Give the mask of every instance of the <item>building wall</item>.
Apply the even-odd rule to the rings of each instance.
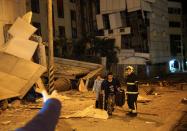
[[[184,48],[185,53],[184,54],[186,59],[187,57],[187,36],[186,38],[187,34],[187,14],[183,15],[183,43],[185,50]]]
[[[64,17],[63,18],[59,18],[58,16],[57,1],[58,0],[53,0],[53,11],[54,17],[53,15],[54,21],[54,39],[60,38],[59,37],[59,26],[63,26],[65,29],[65,37],[70,40],[72,39],[72,24],[74,28],[77,28],[77,23],[71,21],[71,10],[75,11],[76,13],[77,8],[75,3],[70,2],[70,0],[63,0]],[[41,34],[43,38],[44,41],[47,41],[48,37],[46,36],[48,36],[47,31],[48,33],[47,24],[47,1],[45,0],[39,0],[40,8],[40,13],[33,13],[33,15],[32,22],[36,22],[41,24]],[[27,0],[27,11],[30,11],[31,9],[31,0]]]
[[[168,4],[167,0],[159,0],[148,2],[137,0],[126,0],[126,4],[119,4],[125,2],[120,0],[116,1],[111,0],[109,1],[104,0],[100,0],[100,5],[101,11],[100,15],[104,16],[105,15],[109,15],[109,27],[103,26],[104,32],[104,36],[107,37],[114,38],[116,43],[115,43],[119,48],[126,49],[133,49],[137,52],[148,53],[149,51],[151,63],[155,64],[158,63],[165,63],[169,61],[170,53],[169,38],[168,31],[169,27],[168,20]],[[119,13],[127,8],[128,13],[127,17],[128,17],[129,20],[125,20],[127,21],[122,23],[118,21],[121,21],[126,18],[122,18],[122,17]],[[130,43],[129,47],[123,47],[123,45],[127,40],[129,44]],[[127,31],[121,32],[120,31],[123,27],[124,30],[128,28],[131,30]],[[98,16],[98,23],[102,23],[101,20],[102,18]],[[141,19],[144,18],[146,19],[144,20],[150,24],[145,24],[145,22]],[[102,25],[100,24],[99,28],[102,29]],[[114,32],[110,33],[108,33],[112,30]],[[126,40],[121,40],[123,35],[123,38]],[[145,11],[144,13],[142,12]]]
[[[2,46],[5,41],[4,34],[4,30],[3,30],[5,25],[8,24],[12,24],[18,16],[21,16],[25,14],[26,12],[26,5],[25,0],[0,0],[0,46]]]
[[[176,40],[174,40],[170,38],[170,47],[174,49],[173,50],[172,50],[171,48],[171,53],[172,57],[175,57],[179,59],[183,59],[183,47],[184,49],[183,45],[182,40],[183,42],[182,33],[183,24],[182,19],[182,7],[181,2],[173,2],[169,1],[168,4],[169,21],[170,25],[169,30],[169,35],[171,38],[171,35],[177,35],[181,37],[180,41]],[[177,51],[177,53],[173,53],[173,52],[174,51],[178,50]],[[170,12],[169,10],[170,8]],[[178,24],[180,25],[177,25]],[[176,42],[177,41],[179,42]],[[174,45],[175,44],[177,45]]]
[[[169,38],[168,31],[169,27],[168,20],[168,13],[167,4],[168,6],[167,0],[156,0],[154,4],[152,4],[152,12],[150,15],[150,27],[149,31],[150,41],[149,45],[151,58],[151,62],[154,64],[159,63],[165,63],[169,61],[170,57],[170,51]]]
[[[174,14],[169,13],[169,21],[180,22],[181,26],[176,28],[171,28],[170,26],[169,30],[169,34],[177,34],[182,35],[182,7],[180,2],[170,2],[172,1],[168,2],[168,8],[176,9],[180,9],[180,13],[179,14],[173,13]]]

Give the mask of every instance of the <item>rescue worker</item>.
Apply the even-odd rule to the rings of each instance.
[[[98,103],[99,97],[100,92],[101,94],[101,85],[104,79],[102,78],[100,74],[98,75],[97,76],[97,77],[95,81],[94,80],[93,91],[94,92],[96,93],[96,100],[95,107],[98,108],[99,106],[99,101]]]
[[[127,77],[126,81],[127,87],[126,96],[127,94],[127,103],[129,108],[129,112],[128,115],[135,116],[137,116],[137,98],[139,93],[138,90],[138,84],[137,77],[134,72],[134,68],[131,66],[127,66],[126,69]]]
[[[116,79],[113,78],[113,74],[111,72],[107,74],[107,78],[102,82],[101,88],[105,96],[104,95],[105,99],[104,104],[104,109],[107,110],[107,104],[108,98],[110,94],[114,94],[114,97],[116,93],[120,88],[120,82]],[[113,101],[115,104],[115,97]]]

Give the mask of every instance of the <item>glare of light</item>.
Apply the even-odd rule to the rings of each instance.
[[[172,73],[176,72],[177,69],[174,67],[174,62],[177,60],[174,59],[170,61],[169,62],[169,69]]]

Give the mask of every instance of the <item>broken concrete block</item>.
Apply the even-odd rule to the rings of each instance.
[[[187,104],[187,98],[184,98],[180,101],[184,104]]]
[[[55,91],[56,90],[59,92],[63,91],[67,91],[71,89],[71,81],[68,79],[64,77],[60,78],[58,78],[54,83],[55,87]]]
[[[28,23],[31,23],[32,16],[32,12],[30,11],[23,16],[22,17],[23,20]]]
[[[151,99],[144,97],[140,95],[139,94],[137,101],[137,102],[142,103],[150,102],[151,100]]]
[[[14,37],[16,38],[13,38],[9,41],[7,46],[5,50],[3,51],[9,54],[11,54],[15,56],[29,60],[31,60],[32,57],[38,45],[39,44],[33,41],[27,40],[26,40],[18,38]]]
[[[19,17],[18,17],[12,26],[9,30],[8,33],[9,33],[14,37],[18,37],[24,39],[29,39],[33,33],[37,30],[35,27],[28,23],[24,20]]]
[[[22,105],[20,100],[16,100],[11,103],[11,107],[16,108],[20,107]]]
[[[27,81],[28,80],[21,79],[18,77],[12,75],[8,73],[3,73],[5,72],[0,71],[0,89],[3,90],[3,88],[8,89],[13,92],[17,92],[18,95],[20,90],[19,86],[20,87],[21,87],[25,85],[26,85]]]
[[[89,107],[88,107],[85,109],[81,111],[79,111],[73,114],[65,116],[61,116],[60,118],[81,118],[88,117],[102,119],[106,119],[104,120],[108,119],[109,116],[108,115],[106,111],[105,110],[97,109],[92,106],[91,106]]]
[[[18,97],[23,98],[24,96],[30,89],[34,84],[46,70],[46,68],[40,65],[24,59],[8,54],[4,52],[0,52],[0,60],[1,58],[0,65],[0,100],[20,96]],[[7,65],[4,64],[8,63],[7,64]]]
[[[11,123],[11,121],[5,121],[0,123],[3,125],[7,125]]]
[[[0,100],[4,100],[9,98],[18,97],[19,95],[19,93],[11,91],[11,90],[4,88],[6,87],[1,87],[0,85],[0,91],[1,89],[0,96]]]

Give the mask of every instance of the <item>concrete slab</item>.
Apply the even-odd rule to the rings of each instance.
[[[12,91],[10,91],[10,90],[0,86],[1,93],[0,94],[0,100],[11,98],[20,96],[19,95],[19,94]]]
[[[31,63],[22,59],[19,59],[18,61],[9,73],[12,75],[16,76],[22,79],[29,80],[36,72],[38,68],[38,65],[34,63],[31,64]]]
[[[46,68],[45,67],[27,60],[11,55],[4,52],[0,52],[0,60],[1,58],[0,65],[0,100],[9,98],[17,96],[19,96],[19,98],[23,98],[33,85],[40,77],[46,70]]]
[[[27,12],[23,17],[22,15],[22,18],[23,20],[28,23],[31,23],[32,15],[32,11]]]
[[[22,86],[23,88],[25,84],[26,86],[27,80],[22,79],[15,76],[11,75],[7,73],[4,73],[0,71],[0,86],[3,87],[3,88],[16,93],[19,94],[20,89]]]
[[[38,45],[39,44],[33,41],[27,40],[26,40],[19,38],[15,38],[17,37],[13,38],[9,41],[7,46],[5,50],[6,53],[11,54],[15,56],[29,60],[31,60],[32,57]]]
[[[18,17],[11,28],[9,29],[8,33],[9,33],[14,37],[18,37],[24,39],[29,39],[33,33],[37,30],[35,27],[28,23],[23,19],[22,19],[19,17]]]
[[[10,58],[10,55],[4,53],[4,55],[0,55],[0,60],[4,62],[0,62],[0,69],[4,71],[3,72],[7,73],[11,71],[14,65],[17,63],[18,59],[15,59],[15,56],[11,56]],[[8,56],[9,59],[7,59]],[[7,66],[8,65],[10,66]]]

